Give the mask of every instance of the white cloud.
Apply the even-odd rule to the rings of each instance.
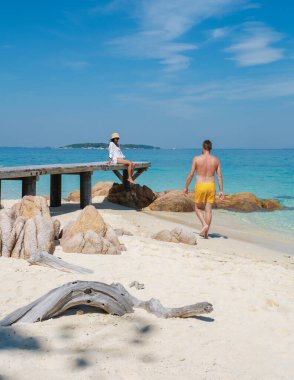
[[[142,0],[131,3],[135,5],[134,16],[138,23],[138,30],[135,32],[112,41],[112,45],[116,47],[121,52],[131,57],[156,59],[169,70],[172,71],[186,68],[190,65],[191,59],[187,53],[198,48],[195,43],[189,43],[179,42],[180,38],[193,27],[206,19],[213,17],[218,17],[228,11],[248,2],[247,0]]]
[[[236,33],[237,36],[231,46],[224,51],[226,51],[232,54],[232,59],[236,61],[241,66],[250,66],[270,63],[282,59],[284,56],[284,50],[273,45],[283,39],[283,35],[277,32],[265,24],[256,22],[244,23],[239,27],[240,31]]]
[[[138,93],[119,95],[119,99],[125,102],[137,103],[144,107],[151,108],[157,108],[169,115],[175,116],[185,119],[193,119],[200,112],[209,108],[211,103],[216,102],[219,104],[222,102],[229,102],[250,101],[262,101],[283,98],[288,101],[294,98],[294,76],[288,74],[281,76],[268,76],[258,79],[248,79],[228,78],[222,81],[203,83],[195,86],[189,85],[177,85],[164,87],[164,83],[160,82],[158,84],[154,83],[150,87],[151,92],[147,95],[143,96]]]
[[[182,88],[182,96],[184,96],[191,101],[200,102],[210,100],[228,100],[232,101],[245,100],[262,100],[285,97],[294,97],[294,76],[285,77],[266,77],[259,79],[237,79],[231,78],[221,82],[213,82],[198,86],[187,86]]]
[[[231,29],[232,28],[225,27],[223,28],[217,28],[212,30],[211,32],[211,36],[213,39],[217,39],[226,37],[230,33]]]

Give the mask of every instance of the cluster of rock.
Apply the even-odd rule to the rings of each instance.
[[[134,185],[129,189],[125,189],[123,185],[110,182],[99,182],[92,188],[92,197],[103,195],[110,202],[139,210],[144,209],[155,211],[190,212],[194,211],[195,206],[194,201],[194,193],[190,191],[187,195],[181,190],[173,190],[155,193],[147,186]],[[249,192],[243,192],[241,193],[231,194],[225,195],[223,202],[216,198],[215,208],[228,210],[245,212],[260,211],[268,211],[281,210],[282,207],[278,201],[272,199],[260,200],[255,195]],[[70,193],[68,200],[73,201],[79,201],[79,190]]]
[[[44,251],[53,254],[55,247],[54,240],[59,238],[60,228],[60,222],[51,218],[48,206],[45,198],[41,197],[25,196],[21,201],[17,203],[9,210],[4,209],[0,211],[0,256],[28,259],[36,252]]]
[[[120,242],[114,229],[109,225],[105,223],[105,222],[95,207],[90,205],[83,209],[76,221],[69,222],[63,229],[60,243],[64,252],[81,253],[86,253],[93,254],[97,253],[106,254],[120,254],[125,248]]]
[[[148,206],[148,209],[154,211],[161,211],[184,212],[189,212],[194,211],[195,207],[193,199],[193,194],[189,192],[189,195],[185,195],[183,191],[179,190],[173,190],[157,193],[155,201]]]
[[[221,201],[217,199],[215,206],[216,208],[229,210],[236,211],[250,212],[255,211],[268,211],[281,210],[282,208],[281,204],[277,200],[271,199],[262,200],[257,198],[253,193],[247,192],[240,193],[232,194],[225,195],[224,200]]]
[[[132,185],[130,189],[126,190],[124,186],[121,184],[110,182],[97,182],[92,189],[92,199],[98,196],[102,196],[106,197],[106,200],[110,202],[139,210],[149,206],[156,198],[156,194],[147,186],[141,186],[137,184]],[[76,190],[71,192],[66,200],[72,202],[80,202],[80,190]]]
[[[272,199],[262,200],[258,199],[255,195],[249,192],[243,192],[241,193],[231,194],[225,195],[224,200],[220,201],[217,197],[214,207],[218,209],[224,209],[232,211],[250,212],[257,211],[268,211],[281,210],[282,207],[278,201]],[[148,208],[153,211],[162,211],[185,212],[191,212],[195,210],[194,197],[194,193],[190,192],[186,195],[183,191],[175,190],[163,192],[156,194],[156,199]]]
[[[19,258],[29,260],[41,252],[53,254],[55,249],[55,241],[61,237],[60,242],[64,252],[83,253],[119,254],[126,248],[119,242],[118,235],[129,234],[127,231],[122,230],[114,231],[111,226],[107,225],[99,213],[94,206],[87,206],[80,214],[77,220],[69,223],[60,232],[60,221],[51,219],[50,211],[45,198],[36,196],[25,196],[22,200],[14,205],[8,210],[4,209],[0,211],[0,256]]]
[[[195,233],[190,232],[179,227],[177,227],[172,230],[163,230],[152,236],[154,237],[151,238],[158,240],[167,242],[182,243],[192,245],[196,245],[197,243],[197,239]]]

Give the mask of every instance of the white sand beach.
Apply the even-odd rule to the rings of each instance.
[[[33,324],[18,324],[8,328],[0,328],[0,379],[123,379],[142,379],[271,380],[293,380],[294,366],[293,358],[294,338],[294,258],[288,251],[293,243],[292,239],[256,230],[221,211],[215,212],[215,220],[211,230],[212,238],[205,240],[199,237],[197,246],[162,242],[152,239],[150,235],[163,229],[181,225],[189,230],[198,231],[199,227],[195,216],[190,213],[182,214],[150,212],[139,212],[115,205],[95,203],[105,221],[115,228],[123,227],[134,234],[118,238],[128,249],[120,255],[96,255],[63,253],[60,246],[56,247],[55,255],[67,261],[94,270],[93,274],[74,275],[43,267],[29,265],[26,261],[0,257],[1,288],[0,297],[0,318],[37,298],[53,288],[76,279],[101,281],[107,283],[120,282],[135,296],[142,299],[157,298],[166,306],[176,307],[203,301],[213,303],[214,310],[211,314],[185,319],[160,319],[142,310],[120,317],[99,313],[90,309],[82,313],[72,310],[57,318]],[[63,225],[76,218],[80,211],[77,204],[63,204],[62,208],[52,210],[52,215],[60,220]],[[135,280],[145,284],[145,289],[129,288],[129,284]],[[9,207],[16,201],[3,201],[5,207]],[[284,248],[279,249],[279,238]]]

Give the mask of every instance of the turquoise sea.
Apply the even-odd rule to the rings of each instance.
[[[276,198],[288,209],[283,211],[267,212],[258,212],[247,214],[239,214],[240,218],[249,223],[255,223],[268,230],[283,231],[290,234],[294,233],[294,150],[237,150],[214,150],[214,154],[221,159],[224,181],[224,192],[229,193],[249,191],[261,198]],[[124,152],[129,159],[136,161],[148,161],[152,162],[152,168],[146,173],[139,177],[138,182],[146,185],[157,191],[183,188],[194,155],[199,154],[199,150],[185,149],[177,149],[173,150],[162,149],[158,150],[128,150]],[[99,161],[106,161],[108,156],[107,150],[89,150],[77,149],[71,150],[44,148],[0,148],[0,166],[9,166],[60,163],[71,163]],[[21,195],[21,186],[20,181],[2,181],[2,199],[18,199]],[[66,197],[69,192],[79,188],[79,176],[63,176],[63,197]],[[37,192],[41,195],[49,194],[49,176],[41,176],[37,186]],[[93,176],[93,182],[117,179],[112,172],[95,172]]]

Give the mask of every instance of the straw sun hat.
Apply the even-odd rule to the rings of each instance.
[[[117,133],[112,133],[111,138],[112,139],[116,138],[120,138],[119,134]]]

